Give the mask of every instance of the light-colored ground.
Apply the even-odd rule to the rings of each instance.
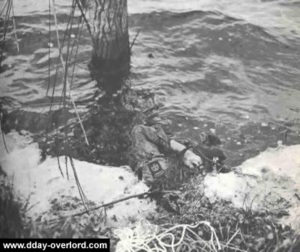
[[[292,146],[280,146],[277,148],[268,149],[257,156],[247,160],[236,169],[236,171],[224,174],[210,174],[205,179],[205,193],[213,202],[219,198],[232,202],[235,207],[242,207],[246,209],[261,210],[267,210],[279,212],[288,210],[289,216],[282,219],[282,223],[289,224],[300,232],[300,145]]]
[[[40,163],[40,151],[36,143],[32,143],[32,139],[28,136],[21,136],[16,133],[10,133],[6,137],[10,153],[8,155],[1,146],[0,159],[0,163],[3,169],[13,181],[15,191],[24,201],[29,197],[28,215],[34,219],[42,215],[50,209],[52,200],[64,201],[66,197],[69,201],[71,197],[80,198],[70,163],[68,165],[70,179],[66,179],[65,162],[63,157],[60,158],[61,165],[64,175],[63,179],[58,167],[57,159],[49,156],[44,162]],[[132,195],[148,191],[148,187],[144,183],[139,181],[129,167],[115,167],[103,166],[77,160],[74,160],[74,165],[84,192],[88,200],[92,201],[97,204],[105,203]],[[108,222],[111,226],[126,226],[140,218],[143,219],[147,215],[155,210],[156,204],[150,201],[136,198],[118,204],[107,210]]]

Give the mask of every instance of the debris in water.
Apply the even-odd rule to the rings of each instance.
[[[216,129],[212,128],[209,129],[212,134],[216,134]]]
[[[48,47],[53,48],[54,44],[52,42],[48,42]]]

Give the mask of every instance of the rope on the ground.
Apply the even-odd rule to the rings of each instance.
[[[179,224],[169,228],[158,234],[156,226],[149,223],[144,226],[138,226],[133,230],[128,228],[115,230],[115,234],[119,237],[120,241],[117,246],[117,251],[135,252],[140,250],[148,252],[165,252],[170,251],[174,252],[181,251],[193,251],[193,246],[197,243],[198,247],[201,246],[203,251],[217,252],[222,249],[222,247],[215,230],[208,221],[201,221],[194,225],[186,224]],[[210,232],[210,236],[209,240],[203,239],[197,232],[198,226],[206,226]]]

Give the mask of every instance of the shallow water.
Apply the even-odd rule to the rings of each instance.
[[[132,39],[137,31],[141,31],[133,48],[131,63],[132,67],[130,77],[133,89],[149,89],[156,94],[156,100],[164,105],[159,110],[160,115],[170,119],[172,130],[177,137],[199,139],[199,134],[203,131],[215,130],[225,143],[225,149],[232,155],[238,154],[242,155],[250,149],[251,154],[276,143],[282,130],[280,125],[288,123],[295,131],[299,130],[300,94],[300,1],[222,0],[191,0],[187,1],[171,0],[158,1],[154,0],[128,0],[130,19],[130,34]],[[4,63],[7,69],[0,74],[1,85],[0,94],[10,101],[9,105],[11,110],[19,108],[43,112],[48,110],[50,100],[46,93],[48,85],[48,36],[49,29],[47,1],[15,1],[15,10],[20,50],[18,54],[13,39],[7,43],[5,49],[6,58]],[[72,93],[79,107],[84,109],[92,99],[96,87],[90,76],[87,66],[90,58],[91,48],[89,37],[85,34],[81,38]],[[57,8],[60,33],[62,37],[68,18],[70,0],[57,0]],[[51,69],[50,73],[52,86],[55,70],[55,60],[58,56],[57,47],[55,42],[54,25],[52,21],[51,26],[51,42],[55,44],[51,51]],[[55,95],[58,101],[62,90],[60,75]],[[243,140],[248,137],[256,139],[251,147]],[[290,138],[288,144],[298,143],[296,134]],[[266,123],[277,122],[266,127],[260,127]]]

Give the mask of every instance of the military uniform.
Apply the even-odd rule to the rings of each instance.
[[[204,171],[202,166],[201,169],[184,169],[185,167],[182,161],[185,151],[190,148],[186,148],[179,153],[175,153],[170,146],[170,138],[165,133],[161,126],[158,125],[154,126],[136,125],[131,132],[132,142],[132,146],[130,151],[131,155],[131,166],[138,175],[141,180],[142,178],[149,187],[169,187],[176,187],[176,182],[182,182],[183,178],[192,174],[199,173],[199,170]],[[214,149],[210,147],[204,147],[200,145],[195,147],[193,151],[202,159],[206,171],[211,171],[213,166],[222,166],[225,157],[222,151],[218,149]],[[217,159],[217,163],[213,161]]]
[[[136,125],[133,129],[131,133],[133,141],[131,151],[132,158],[134,161],[133,168],[140,178],[141,178],[145,181],[147,185],[151,186],[156,185],[163,184],[170,175],[175,172],[176,168],[176,157],[172,153],[170,145],[170,141],[169,137],[165,134],[164,130],[159,126],[154,126]]]

